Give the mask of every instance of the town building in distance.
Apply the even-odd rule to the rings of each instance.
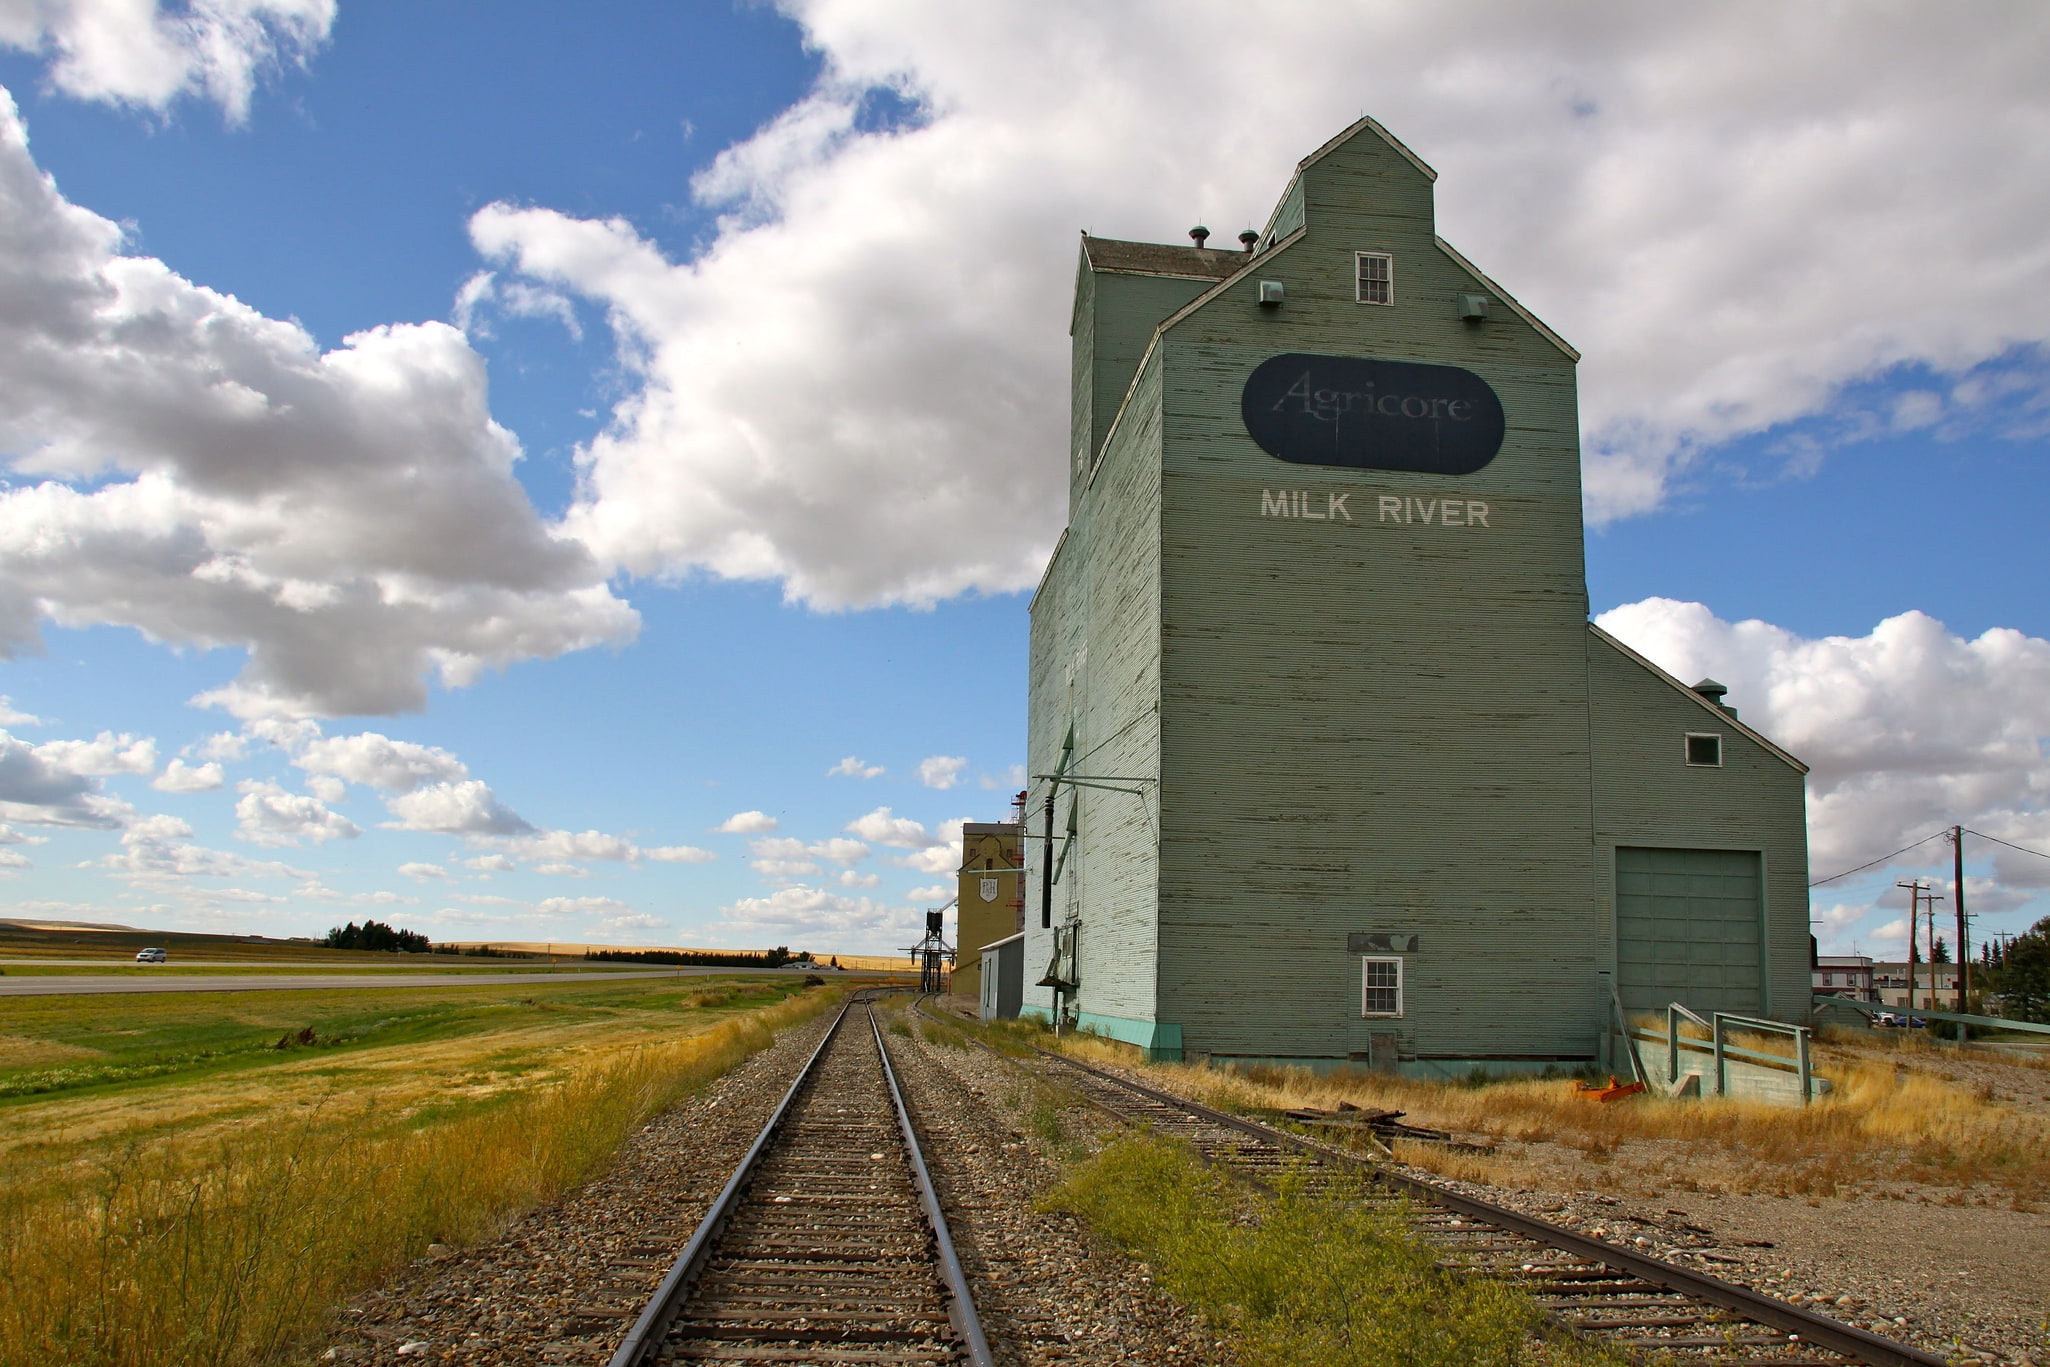
[[[1686,1006],[1806,1021],[1811,989],[1802,765],[1726,707],[1720,684],[1675,680],[1589,622],[1585,580],[1574,350],[1434,233],[1433,171],[1372,120],[1362,119],[1300,163],[1269,220],[1236,250],[1083,238],[1074,295],[1069,523],[1031,606],[1024,1010],[1137,1044],[1157,1058],[1364,1064],[1424,1073],[1571,1065],[1603,1057],[1617,1011]]]

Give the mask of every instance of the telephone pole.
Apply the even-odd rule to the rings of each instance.
[[[1915,1007],[1918,920],[1920,912],[1920,900],[1923,887],[1922,879],[1896,881],[1896,886],[1911,891],[1911,907],[1908,919],[1907,986],[1906,1004],[1911,1018]]]
[[[1962,842],[1962,824],[1953,827],[1951,835],[1954,851],[1954,905],[1956,916],[1957,936],[1958,1010],[1961,1014],[1969,1011],[1970,958],[1967,940],[1967,921]],[[1967,1028],[1960,1022],[1960,1042],[1968,1037]]]

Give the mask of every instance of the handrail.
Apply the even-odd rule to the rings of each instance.
[[[1964,1013],[1947,1012],[1918,1007],[1893,1007],[1823,994],[1811,994],[1814,1005],[1846,1006],[1872,1016],[1882,1013],[1903,1014],[1916,1018],[1943,1020],[1984,1027],[2030,1033],[2050,1034],[2050,1024]]]

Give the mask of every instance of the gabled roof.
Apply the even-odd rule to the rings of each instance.
[[[1084,252],[1091,268],[1097,271],[1214,280],[1227,278],[1237,273],[1253,258],[1244,252],[1098,238],[1085,235],[1082,240]]]
[[[1640,666],[1716,719],[1720,724],[1732,727],[1758,744],[1779,759],[1803,774],[1809,772],[1808,766],[1757,731],[1739,720],[1730,712],[1711,701],[1594,623],[1587,624],[1590,634]]]

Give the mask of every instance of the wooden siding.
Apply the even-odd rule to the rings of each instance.
[[[1689,691],[1682,690],[1590,629],[1587,646],[1596,803],[1597,889],[1604,929],[1604,968],[1614,969],[1615,851],[1618,846],[1755,851],[1761,856],[1764,888],[1765,1015],[1797,1023],[1807,1018],[1810,989],[1804,787],[1801,771]],[[1689,732],[1722,735],[1721,767],[1688,766],[1683,741]]]
[[[1066,833],[1072,810],[1078,835],[1054,892],[1054,923],[1086,906],[1079,964],[1081,1010],[1107,1016],[1146,1021],[1154,1018],[1158,847],[1152,779],[1158,774],[1160,563],[1159,509],[1160,369],[1156,358],[1140,374],[1130,411],[1103,454],[1088,491],[1073,516],[1060,554],[1033,606],[1032,673],[1028,723],[1028,766],[1033,775],[1053,772],[1068,728],[1074,726],[1076,745],[1071,772],[1109,777],[1146,791],[1146,797],[1092,789],[1063,788],[1054,824],[1057,836]],[[1026,1004],[1048,1009],[1052,991],[1034,986],[1051,956],[1051,935],[1040,927],[1041,842],[1032,838],[1033,866],[1026,887]],[[1031,837],[1043,833],[1044,781],[1033,781],[1027,819]]]
[[[1282,308],[1261,309],[1251,279],[1206,302],[1167,333],[1164,502],[1162,1018],[1181,1022],[1189,1050],[1264,1056],[1365,1054],[1369,1034],[1394,1028],[1407,1056],[1585,1056],[1594,1052],[1596,979],[1582,635],[1586,618],[1573,366],[1553,345],[1513,315],[1473,327],[1457,319],[1456,295],[1484,288],[1435,246],[1429,179],[1372,135],[1353,139],[1304,171],[1305,236],[1270,255],[1254,275],[1286,284]],[[1247,437],[1237,407],[1246,375],[1269,355],[1296,351],[1454,364],[1481,374],[1501,396],[1509,424],[1503,452],[1479,473],[1458,477],[1292,465],[1268,456]],[[1421,935],[1420,952],[1407,956],[1406,1015],[1398,1022],[1360,1019],[1359,957],[1347,950],[1348,934],[1379,931]],[[1486,502],[1488,526],[1456,527],[1380,521],[1381,495]],[[1396,303],[1388,308],[1354,301],[1354,250],[1393,253]],[[1305,491],[1324,520],[1263,515],[1263,496],[1282,488]],[[1506,1022],[1499,1005],[1510,953],[1519,1013]],[[1343,495],[1350,521],[1328,515]]]
[[[1125,398],[1139,364],[1160,320],[1195,298],[1216,282],[1209,280],[1090,271],[1084,257],[1072,338],[1071,516],[1078,507],[1089,470]]]

